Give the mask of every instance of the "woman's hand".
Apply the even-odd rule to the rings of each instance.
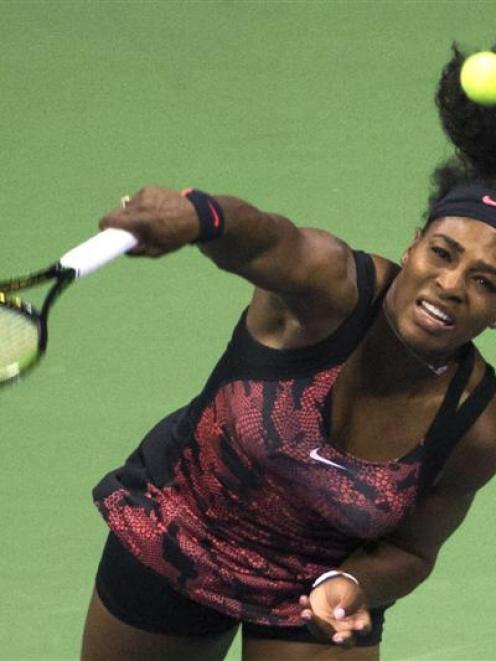
[[[176,191],[155,187],[146,187],[126,201],[125,205],[107,214],[99,223],[102,230],[110,227],[124,229],[135,235],[140,243],[128,254],[155,257],[172,252],[194,241],[199,233],[199,221],[193,204],[185,197]]]
[[[363,634],[371,631],[371,619],[363,590],[349,579],[342,577],[334,577],[325,581],[312,590],[309,596],[305,595],[300,597],[301,617],[317,638],[332,638],[333,642],[350,647],[355,643],[354,634]]]

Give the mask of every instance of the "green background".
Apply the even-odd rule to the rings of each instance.
[[[495,40],[496,2],[470,0],[427,2],[217,2],[0,2],[0,151],[2,182],[0,189],[0,275],[5,276],[44,266],[96,231],[98,218],[118,203],[120,196],[152,183],[177,188],[192,185],[216,193],[233,193],[265,209],[284,213],[298,224],[328,228],[354,245],[398,259],[420,222],[432,167],[451,152],[440,130],[432,95],[453,38],[470,51],[491,46]],[[193,397],[205,381],[251,292],[249,284],[219,271],[191,246],[163,260],[120,260],[72,288],[53,310],[49,355],[29,379],[0,393],[1,429],[0,660],[77,660],[83,620],[106,528],[91,504],[91,489],[104,473],[121,463],[152,424]],[[494,509],[495,483],[483,489],[462,529],[446,544],[432,578],[389,612],[383,648],[384,661],[487,661],[496,658],[495,605],[496,571]],[[479,341],[488,360],[495,361],[494,340],[488,334]],[[240,658],[236,644],[228,660]]]

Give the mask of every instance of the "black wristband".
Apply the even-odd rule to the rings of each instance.
[[[185,189],[181,194],[187,198],[194,205],[199,221],[199,233],[196,239],[193,243],[204,243],[220,237],[224,232],[224,217],[222,208],[214,198],[205,193],[195,189]]]

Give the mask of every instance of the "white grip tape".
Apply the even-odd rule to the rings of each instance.
[[[127,252],[137,245],[138,241],[134,235],[122,229],[109,228],[94,236],[69,251],[62,256],[59,262],[64,268],[72,268],[76,273],[76,278],[81,278],[91,273],[117,257]]]

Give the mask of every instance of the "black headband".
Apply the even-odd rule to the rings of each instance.
[[[484,222],[496,229],[496,190],[492,189],[480,184],[473,184],[468,186],[463,186],[457,187],[436,203],[431,209],[428,219],[428,223],[443,217],[453,216],[469,218]]]

